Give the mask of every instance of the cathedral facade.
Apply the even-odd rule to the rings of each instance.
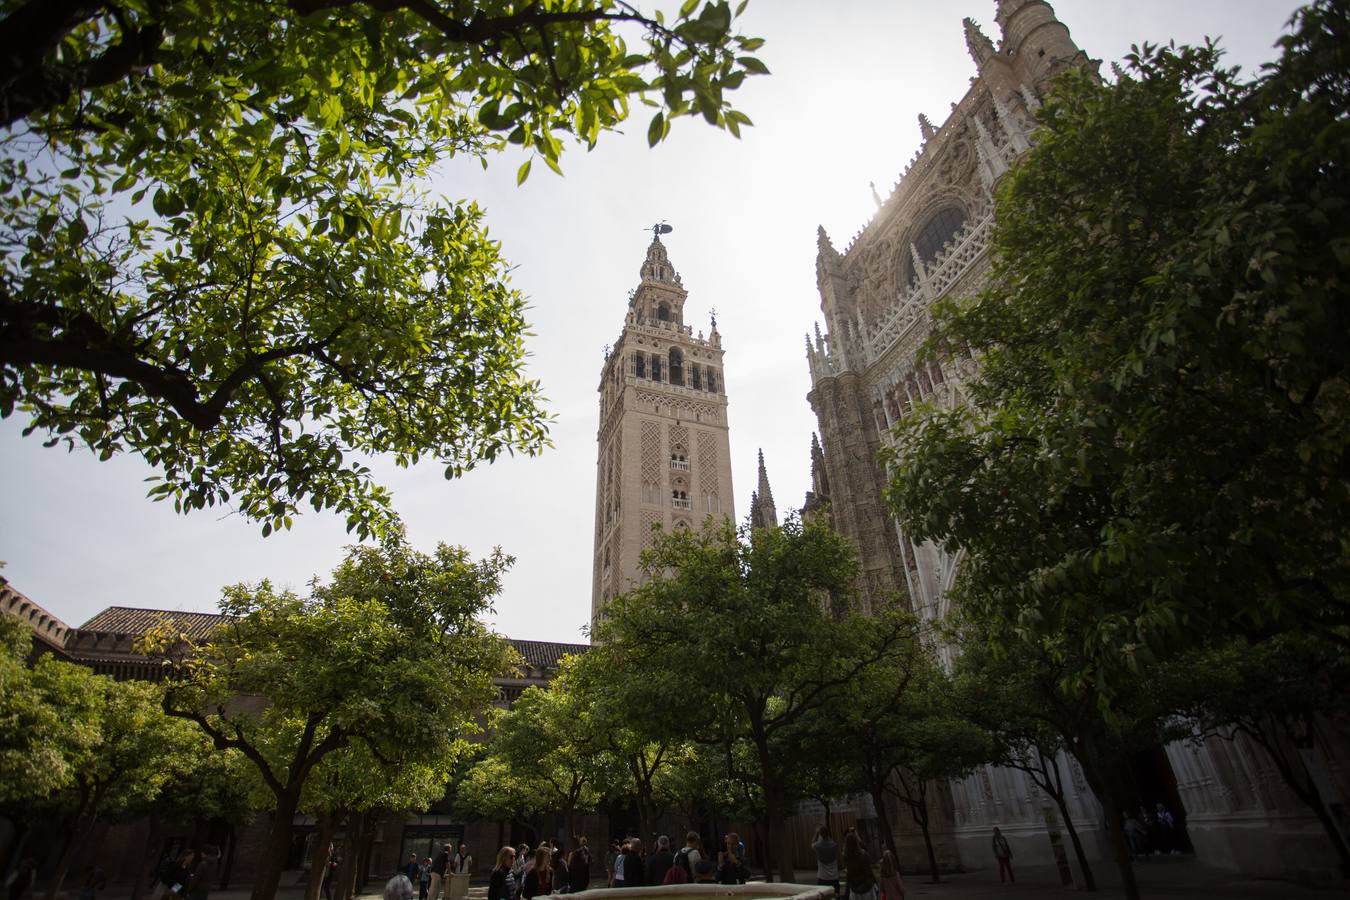
[[[988,268],[996,183],[1031,145],[1034,111],[1051,78],[1071,66],[1094,66],[1045,0],[996,0],[997,45],[970,18],[964,21],[966,43],[977,72],[969,90],[938,126],[918,115],[923,144],[873,218],[840,252],[822,229],[818,236],[817,279],[825,325],[806,340],[812,386],[808,398],[818,420],[820,439],[812,448],[813,483],[804,514],[823,514],[857,545],[862,569],[860,588],[865,606],[898,592],[907,595],[914,611],[929,621],[945,616],[958,561],[933,545],[914,541],[886,510],[882,493],[888,477],[877,459],[895,422],[921,399],[956,405],[975,362],[961,355],[920,362],[917,354],[929,331],[929,308],[942,297],[966,295],[980,287]],[[1136,756],[1133,772],[1142,803],[1163,802],[1182,815],[1198,857],[1212,864],[1262,876],[1316,875],[1325,858],[1317,849],[1324,839],[1314,818],[1292,798],[1265,753],[1240,738],[1195,745],[1176,743]],[[952,784],[942,808],[950,852],[971,866],[988,863],[991,828],[999,825],[1021,860],[1050,862],[1053,803],[1021,772],[990,766]],[[1074,761],[1061,757],[1074,823],[1098,859],[1109,855],[1101,810]],[[1332,759],[1328,782],[1344,779]]]
[[[657,226],[640,271],[640,283],[630,296],[622,332],[605,357],[600,382],[592,621],[599,622],[609,601],[642,581],[640,554],[653,540],[654,529],[698,527],[710,516],[735,520],[721,338],[713,318],[708,336],[684,323],[687,293],[660,239],[664,226]]]

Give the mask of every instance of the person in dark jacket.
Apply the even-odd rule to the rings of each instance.
[[[673,863],[674,858],[670,848],[669,836],[661,835],[657,840],[656,851],[648,858],[645,873],[646,885],[659,885],[663,884],[667,873]]]
[[[551,849],[547,843],[541,843],[535,852],[534,864],[525,874],[520,897],[524,900],[529,900],[536,896],[546,896],[552,892],[552,882]]]
[[[443,847],[441,852],[437,855],[432,865],[429,889],[429,900],[439,900],[443,884],[449,881],[446,877],[450,865],[452,846],[447,842]]]
[[[206,900],[213,885],[218,879],[221,856],[220,849],[213,845],[205,845],[185,889],[185,893],[189,900]]]
[[[588,889],[591,869],[591,857],[586,836],[581,836],[576,839],[577,845],[568,858],[568,878],[569,892],[577,893]]]
[[[634,837],[629,840],[627,850],[624,854],[623,872],[624,878],[623,887],[640,887],[646,885],[645,874],[645,864],[642,852],[642,839]]]
[[[555,891],[560,893],[569,891],[570,877],[567,865],[567,855],[564,849],[555,841],[553,845],[552,860],[552,883]]]
[[[514,865],[516,857],[516,852],[511,846],[505,846],[500,849],[497,855],[495,865],[490,875],[488,890],[488,900],[516,900],[517,890],[517,884],[514,872]]]

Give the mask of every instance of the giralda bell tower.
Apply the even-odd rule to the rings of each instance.
[[[653,525],[666,529],[700,527],[708,516],[734,518],[722,345],[714,317],[708,337],[684,324],[686,292],[659,236],[671,228],[655,225],[637,287],[631,294],[622,332],[605,359],[598,390],[600,395],[592,615],[593,624],[601,619],[610,600],[643,580],[638,556],[652,541]]]

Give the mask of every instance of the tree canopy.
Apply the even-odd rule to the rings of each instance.
[[[315,583],[306,598],[265,583],[227,588],[220,606],[228,619],[209,640],[197,646],[166,629],[146,637],[147,648],[172,654],[175,670],[164,704],[169,715],[192,721],[220,748],[235,749],[249,760],[274,809],[273,826],[254,887],[254,900],[267,900],[274,894],[284,861],[293,817],[304,802],[323,810],[341,802],[362,810],[384,803],[393,785],[443,786],[457,757],[468,751],[467,736],[478,730],[477,718],[496,696],[492,678],[509,669],[513,651],[476,619],[488,609],[509,559],[499,554],[474,562],[464,550],[443,545],[428,555],[391,540],[381,547],[353,548],[328,583]],[[358,771],[377,762],[374,777],[361,777]],[[305,789],[315,775],[324,783]]]
[[[634,100],[653,106],[648,140],[662,140],[675,117],[694,114],[735,134],[750,121],[726,96],[764,65],[751,54],[762,42],[735,33],[736,12],[724,2],[687,2],[669,19],[616,0],[387,4],[329,0],[165,0],[88,4],[65,0],[8,3],[0,28],[0,368],[0,416],[26,415],[26,430],[100,456],[137,452],[158,472],[150,494],[186,510],[227,503],[271,533],[304,505],[338,511],[360,535],[385,532],[393,519],[388,493],[373,481],[362,457],[389,453],[400,466],[437,458],[449,478],[506,452],[536,453],[548,442],[539,386],[524,376],[525,302],[508,284],[508,266],[473,200],[430,197],[421,185],[432,165],[455,154],[483,160],[512,145],[528,153],[520,180],[536,157],[555,169],[568,140],[590,145],[627,118]]]
[[[856,565],[850,543],[821,522],[791,518],[780,528],[735,528],[710,522],[701,532],[683,529],[659,537],[643,558],[650,580],[612,601],[596,631],[598,651],[606,656],[630,726],[650,739],[684,739],[719,748],[736,770],[727,774],[749,776],[756,783],[766,820],[766,872],[791,878],[782,827],[798,767],[803,765],[798,737],[814,714],[832,707],[843,684],[866,677],[870,667],[900,650],[910,631],[906,619],[835,612],[849,609]]]
[[[1280,59],[1251,81],[1221,66],[1217,47],[1139,47],[1115,84],[1080,70],[1061,77],[1038,112],[1037,140],[998,194],[991,283],[975,297],[943,303],[934,313],[934,350],[970,349],[980,364],[958,409],[921,409],[898,425],[891,494],[894,507],[913,534],[964,554],[965,599],[982,619],[1011,621],[1024,636],[1066,636],[1084,666],[1066,676],[1090,683],[1103,702],[1144,667],[1217,632],[1261,635],[1308,627],[1334,636],[1350,616],[1350,415],[1344,334],[1350,331],[1350,219],[1341,212],[1350,196],[1346,3],[1318,2],[1298,13]]]

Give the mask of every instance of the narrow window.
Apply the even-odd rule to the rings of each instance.
[[[651,379],[655,381],[662,381],[661,363],[661,359],[659,355],[653,354],[651,358]]]
[[[702,390],[700,371],[700,365],[694,364],[690,366],[691,383],[691,387],[696,390]]]
[[[635,373],[637,377],[642,378],[646,377],[645,353],[638,351],[635,355]]]
[[[677,348],[671,348],[669,352],[669,381],[671,384],[683,386],[684,382],[683,373],[683,359],[681,351]]]

